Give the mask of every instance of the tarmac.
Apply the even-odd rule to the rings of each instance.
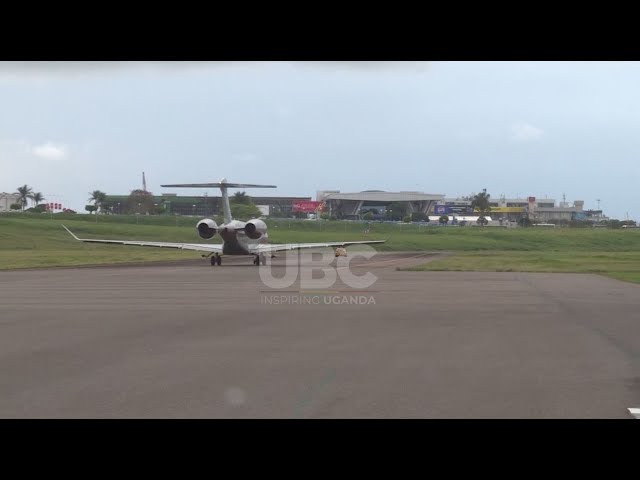
[[[396,269],[432,260],[440,254],[379,254],[370,259],[353,259],[352,275],[374,275],[375,281],[365,288],[354,288],[338,270],[336,284],[305,286],[300,268],[291,268],[296,281],[282,288],[272,288],[278,278],[287,278],[283,258],[273,258],[271,267],[254,267],[251,258],[225,258],[222,266],[211,267],[205,258],[181,263],[26,270],[0,272],[0,418],[598,418],[633,418],[627,409],[640,407],[640,286],[595,275],[476,272],[409,272]]]

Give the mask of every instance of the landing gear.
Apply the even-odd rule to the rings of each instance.
[[[210,261],[212,266],[218,265],[219,267],[221,264],[222,258],[217,252],[215,255],[210,257]]]
[[[258,266],[261,264],[264,265],[266,265],[266,256],[262,254],[260,255],[256,255],[254,256],[253,265]]]

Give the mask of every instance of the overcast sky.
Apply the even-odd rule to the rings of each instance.
[[[25,183],[52,200],[83,213],[89,192],[98,188],[109,194],[125,194],[141,186],[141,173],[145,170],[148,189],[155,193],[204,194],[198,190],[161,189],[161,183],[228,181],[277,184],[278,190],[250,190],[248,194],[309,196],[315,199],[316,190],[333,189],[345,192],[375,189],[392,191],[413,190],[457,196],[486,189],[494,197],[532,196],[585,201],[585,208],[597,208],[597,198],[606,214],[620,218],[640,218],[640,62],[213,62],[203,63],[71,62],[0,62],[0,191],[12,192]]]

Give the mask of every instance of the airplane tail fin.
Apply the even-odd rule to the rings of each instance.
[[[274,185],[245,184],[241,183],[229,183],[223,178],[220,182],[212,183],[173,184],[161,185],[161,187],[186,188],[220,188],[222,195],[224,218],[225,223],[231,222],[232,218],[229,201],[227,190],[229,188],[278,188]]]

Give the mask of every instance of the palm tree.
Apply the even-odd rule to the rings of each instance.
[[[487,193],[485,188],[482,192],[475,195],[472,200],[471,205],[474,210],[478,210],[480,214],[477,223],[482,226],[485,226],[488,222],[485,217],[487,215],[491,212],[490,201],[490,194]]]
[[[243,204],[248,204],[252,203],[250,198],[244,191],[240,191],[235,193],[231,200],[232,203]]]
[[[29,198],[33,201],[36,207],[38,206],[38,204],[44,200],[46,200],[45,199],[41,192],[35,192],[37,193],[32,193]]]
[[[96,215],[99,207],[100,208],[105,201],[106,199],[106,193],[103,192],[99,190],[96,190],[88,194],[90,195],[89,201],[93,201],[96,208]]]
[[[24,186],[20,187],[17,188],[17,192],[16,192],[19,196],[18,201],[22,206],[22,211],[24,211],[26,205],[28,200],[31,196],[33,191],[31,187],[29,187],[25,184]]]

